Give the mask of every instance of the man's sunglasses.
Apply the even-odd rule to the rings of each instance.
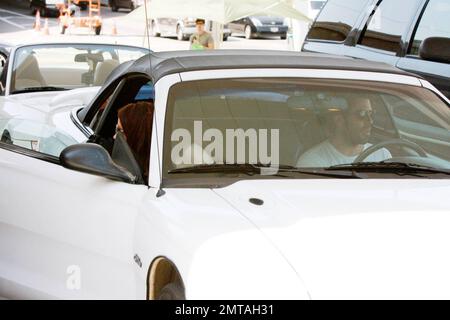
[[[373,110],[359,110],[361,111],[353,112],[352,114],[357,117],[361,119],[369,118],[372,119],[375,115],[375,111]]]

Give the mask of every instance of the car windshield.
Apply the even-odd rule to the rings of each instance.
[[[231,79],[194,81],[177,84],[170,90],[166,123],[164,153],[165,177],[183,176],[183,174],[220,172],[224,175],[243,171],[255,175],[254,167],[263,168],[272,167],[287,172],[318,172],[322,170],[343,170],[339,166],[352,164],[351,170],[360,170],[388,173],[410,169],[435,168],[424,173],[447,172],[450,168],[450,104],[431,91],[422,87],[400,84],[350,80],[275,78],[258,79]],[[360,165],[377,162],[378,166]],[[252,164],[251,168],[241,164]]]
[[[87,45],[77,44],[75,45],[66,44],[62,45],[43,45],[27,46],[19,48],[15,51],[10,86],[10,94],[29,92],[63,90],[67,90],[84,87],[95,86],[101,86],[113,70],[122,63],[132,60],[135,60],[150,52],[146,49],[133,47],[113,45]]]
[[[68,146],[81,142],[76,140],[68,133],[51,125],[45,124],[39,121],[18,118],[14,119],[4,119],[0,118],[0,140],[2,143],[6,143],[48,155],[58,157],[63,149]]]

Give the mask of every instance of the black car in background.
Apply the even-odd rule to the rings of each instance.
[[[388,63],[397,67],[423,76],[446,95],[450,98],[450,0],[328,0],[311,27],[303,45],[303,51],[335,54]]]
[[[121,8],[133,10],[137,7],[137,1],[133,0],[109,0],[108,2],[113,12],[117,12]]]
[[[286,39],[287,36],[288,26],[285,22],[285,18],[280,17],[258,16],[250,16],[232,22],[228,24],[228,26],[231,32],[237,34],[245,35],[246,39],[250,39],[263,36],[277,36],[282,38],[280,39]]]
[[[35,15],[38,10],[41,16],[51,16],[55,17],[59,16],[60,12],[60,7],[59,9],[58,3],[60,3],[63,1],[47,0],[30,0],[30,8],[31,14]],[[64,1],[64,4],[67,5],[67,1]]]

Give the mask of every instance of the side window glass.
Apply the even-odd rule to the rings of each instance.
[[[57,157],[59,157],[60,153],[68,146],[78,143],[73,137],[67,133],[50,125],[37,122],[31,120],[19,119],[0,119],[0,136],[1,142],[24,148],[30,150]]]
[[[419,49],[422,41],[430,37],[445,37],[450,38],[450,2],[447,0],[430,0],[420,21],[417,29],[413,38],[412,45],[408,54],[419,56]]]
[[[411,20],[417,11],[419,0],[410,0],[406,6],[403,0],[383,0],[371,18],[367,27],[364,35],[360,42],[362,45],[373,48],[387,51],[395,53],[399,51],[401,38],[409,26]]]
[[[366,7],[369,1],[367,0],[328,0],[311,29],[308,35],[308,40],[325,40],[339,42],[343,42],[347,37],[356,22],[358,18]]]
[[[316,1],[312,0],[314,1],[310,1],[310,6],[312,10],[319,10],[323,7],[326,2],[327,1],[320,0],[322,1]]]
[[[132,101],[128,101],[131,103],[143,101],[149,101],[149,100],[153,101],[154,99],[154,87],[151,82],[149,82],[141,87],[136,95]],[[90,124],[89,127],[94,131],[95,131],[98,125],[103,113],[104,112],[106,107],[109,103],[113,95],[113,93],[107,97],[102,103],[101,101],[100,107]]]
[[[149,82],[141,86],[137,94],[133,96],[133,100],[118,109],[117,114],[116,132],[114,136],[114,140],[112,152],[112,160],[121,166],[126,168],[136,176],[142,177],[142,182],[146,183],[148,181],[150,157],[150,151],[154,109],[154,91],[152,83]]]
[[[373,122],[373,127],[381,131],[385,132],[389,134],[395,134],[395,128],[392,122],[391,116],[390,116],[385,104],[383,102],[382,98],[377,94],[367,95],[371,102],[372,107],[374,111]]]
[[[402,127],[408,129],[408,123],[412,129],[416,126],[427,126],[434,127],[437,129],[442,129],[449,130],[449,123],[443,119],[438,115],[432,112],[431,109],[421,105],[415,105],[407,102],[408,101],[395,96],[387,95],[383,97],[392,110],[392,113],[397,123]]]
[[[93,131],[95,131],[105,110],[106,107],[109,103],[112,97],[112,94],[100,103],[100,107],[96,114],[95,115],[89,126]]]

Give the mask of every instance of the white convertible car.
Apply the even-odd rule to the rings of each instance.
[[[37,114],[24,120],[7,99],[1,100],[0,150],[0,296],[7,298],[119,299],[271,299],[450,298],[450,200],[450,105],[448,100],[424,79],[382,64],[322,55],[256,51],[154,53],[120,66],[87,106],[54,104],[47,110],[36,110],[37,96],[22,105]],[[144,168],[121,116],[124,108],[146,104],[146,116],[151,109],[151,133],[137,142],[152,138],[144,152],[149,166]],[[145,118],[135,117],[135,128]]]
[[[64,106],[69,113],[74,106],[87,105],[97,93],[108,77],[120,64],[135,60],[149,53],[147,48],[108,44],[70,43],[39,43],[9,47],[3,44],[0,48],[0,52],[4,58],[0,70],[0,126],[10,132],[14,132],[15,145],[36,148],[38,142],[40,151],[48,153],[57,153],[71,140],[84,141],[84,135],[77,130],[67,135],[54,131],[60,127],[56,122],[63,122],[68,119],[62,117],[50,119],[54,112],[61,112]],[[61,126],[70,130],[71,125],[67,126]],[[47,124],[53,123],[53,127]],[[39,137],[39,143],[35,138]]]

